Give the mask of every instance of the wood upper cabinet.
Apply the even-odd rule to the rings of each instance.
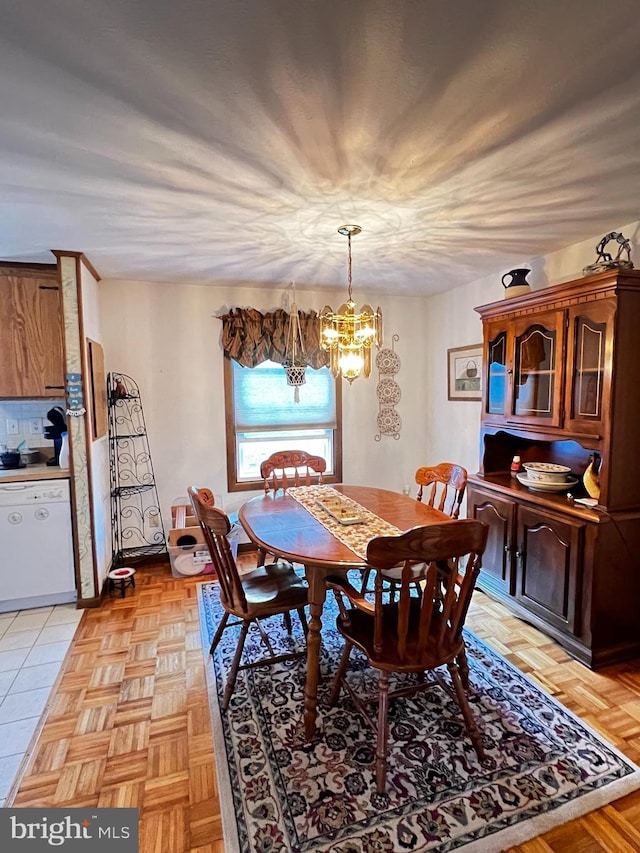
[[[26,268],[0,267],[0,398],[13,398],[60,397],[65,395],[64,380],[63,329],[61,295],[54,266],[52,271]]]
[[[484,369],[486,392],[483,407],[483,422],[528,427],[535,431],[562,430],[583,435],[601,436],[605,431],[611,396],[613,348],[616,310],[616,299],[586,300],[583,304],[576,304],[577,300],[559,300],[552,310],[509,311],[509,306],[504,306],[504,317],[485,320]]]
[[[571,307],[568,311],[567,391],[565,397],[565,409],[564,426],[567,430],[581,434],[603,435],[606,429],[606,420],[611,400],[613,346],[616,303],[613,298]]]
[[[557,427],[561,426],[563,409],[564,349],[565,316],[563,311],[550,311],[514,320],[511,331],[513,338],[511,364],[511,390],[509,422]]]

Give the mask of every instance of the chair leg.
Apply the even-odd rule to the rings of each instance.
[[[467,697],[463,687],[462,680],[457,664],[453,661],[447,664],[459,705],[463,715],[467,731],[479,758],[482,762],[486,757],[482,743],[481,736],[468,703]]]
[[[376,782],[377,792],[381,794],[385,792],[386,784],[388,725],[389,683],[389,673],[381,670],[379,674],[379,703],[377,729],[376,762]]]
[[[458,666],[463,687],[466,692],[469,688],[469,669],[466,651],[464,647],[456,660]]]
[[[267,635],[259,619],[255,619],[255,623],[258,629],[262,639],[269,653],[273,657],[275,657],[275,653],[273,648]]]
[[[284,623],[287,632],[290,636],[293,630],[291,616],[289,610],[283,614]]]
[[[259,549],[258,552],[257,563],[256,567],[258,568],[263,566],[265,565],[266,557],[266,551],[263,549]]]
[[[308,628],[306,616],[304,608],[298,608],[297,611],[298,615],[302,628],[305,638],[307,637],[308,632]]]
[[[329,700],[329,705],[332,706],[336,704],[338,700],[342,683],[344,678],[352,647],[352,644],[347,642],[344,647],[337,672],[334,681]]]
[[[361,594],[364,595],[366,594],[371,571],[370,569],[365,569],[362,574]]]
[[[222,709],[224,712],[227,708],[235,686],[238,670],[244,647],[246,638],[250,624],[250,620],[243,620],[241,632],[231,668],[229,672],[226,688],[224,694],[222,705]]]
[[[215,649],[220,641],[222,634],[226,627],[229,617],[229,613],[225,612],[219,624],[212,641],[209,654],[213,655]]]

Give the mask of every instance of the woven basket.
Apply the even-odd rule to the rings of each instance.
[[[298,387],[306,383],[306,366],[298,366],[295,365],[291,366],[285,366],[285,371],[288,385]]]

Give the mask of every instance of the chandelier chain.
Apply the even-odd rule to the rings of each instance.
[[[351,232],[348,235],[348,301],[352,303],[352,263],[351,240]]]

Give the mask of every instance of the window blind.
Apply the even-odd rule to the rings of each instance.
[[[263,430],[289,429],[297,427],[336,429],[335,381],[327,368],[314,369],[306,368],[306,383],[299,388],[300,403],[294,403],[294,387],[287,385],[285,372],[281,365],[267,361],[253,368],[245,368],[232,360],[233,378],[233,392],[236,432],[245,432]]]

